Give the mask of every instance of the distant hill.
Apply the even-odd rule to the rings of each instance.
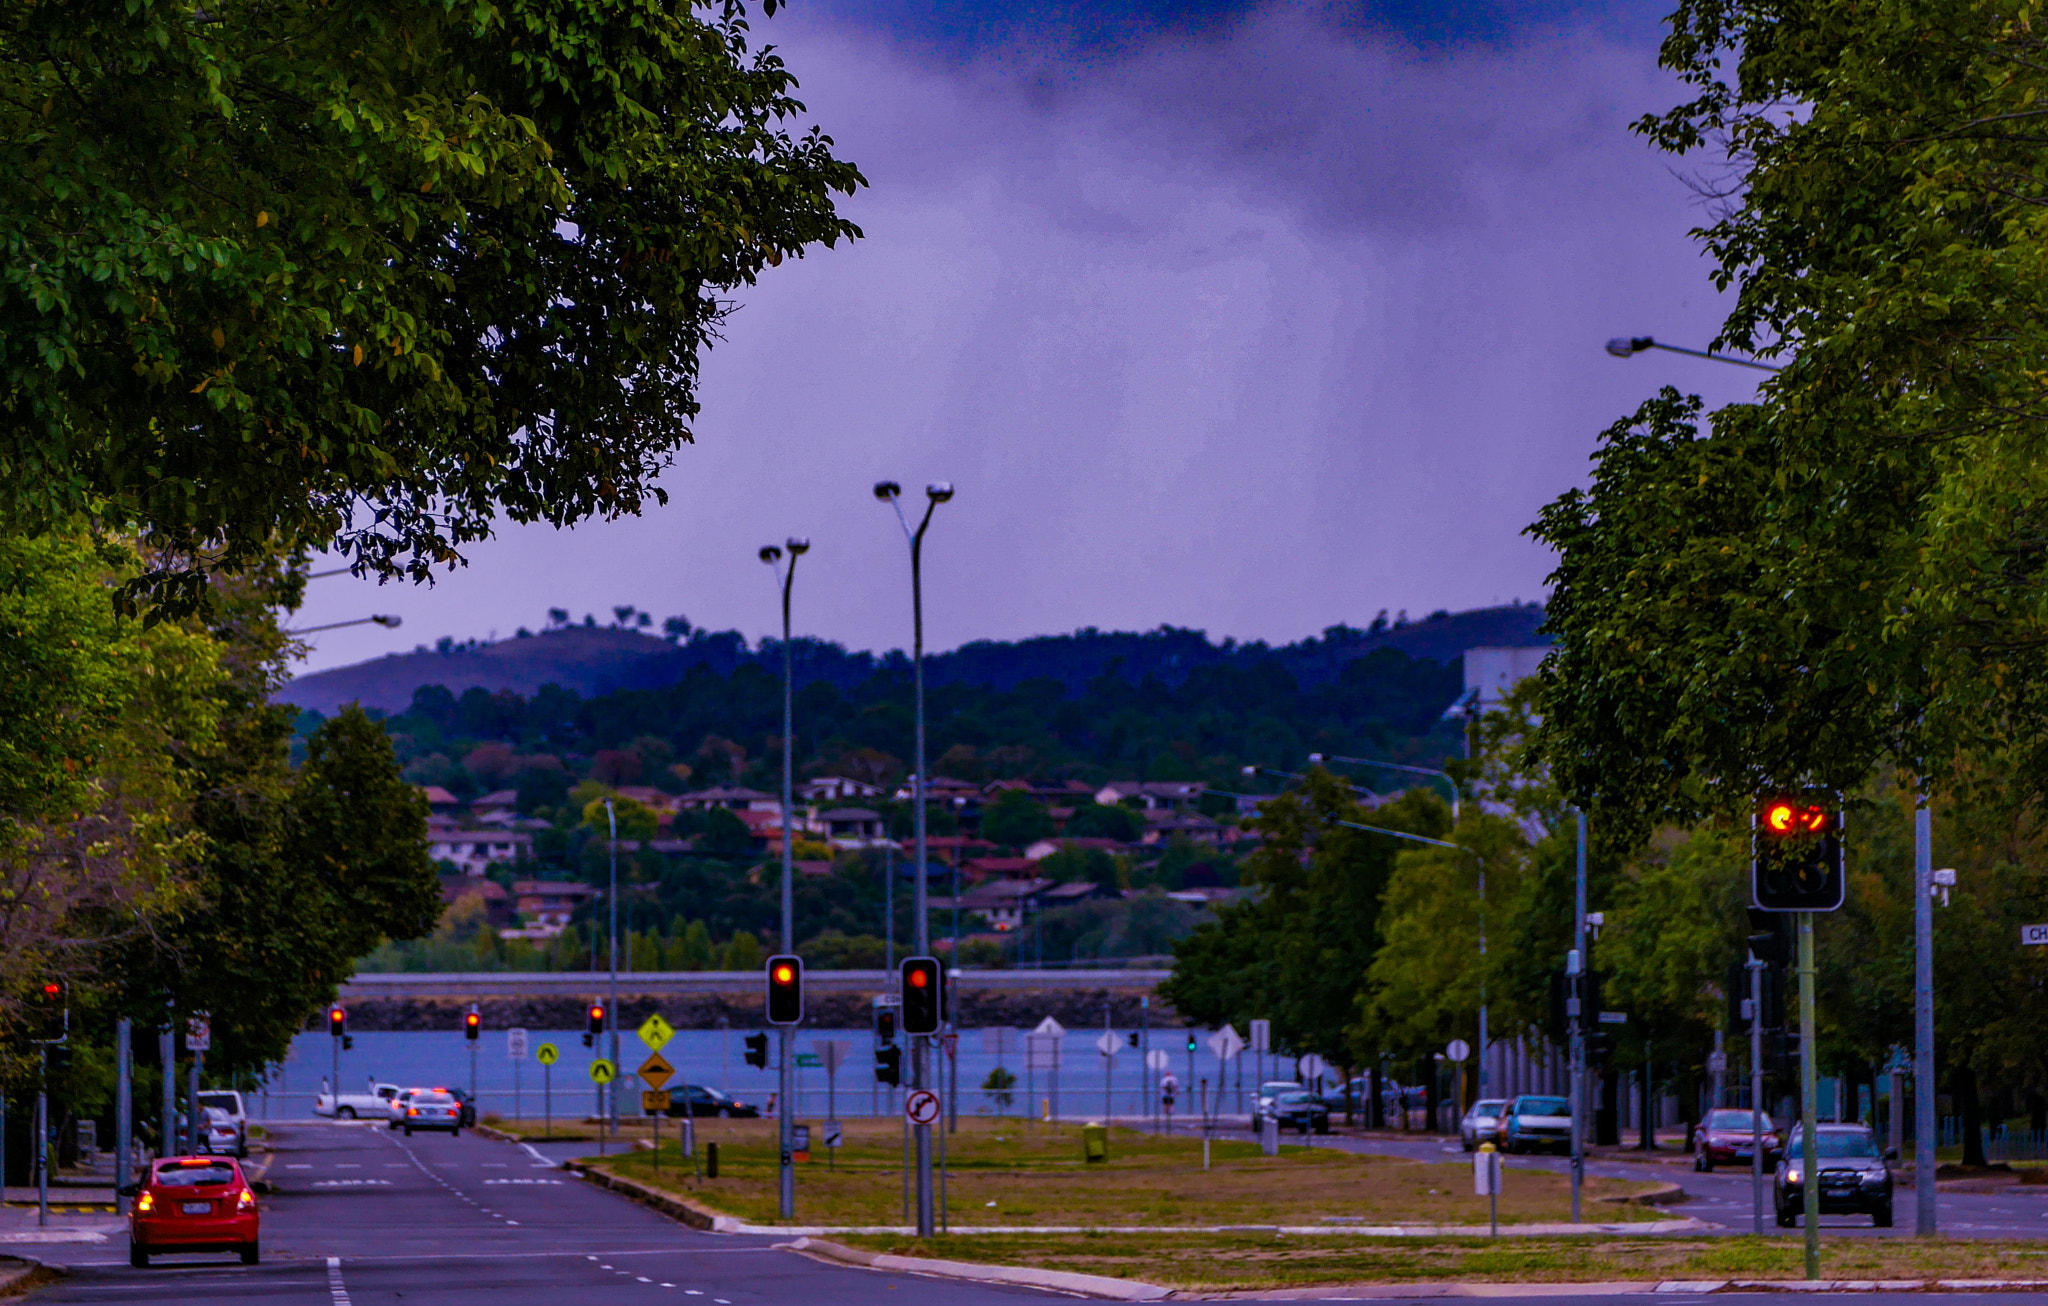
[[[1335,625],[1319,636],[1283,646],[1210,640],[1202,631],[1165,626],[1151,632],[1104,632],[1094,629],[1016,641],[978,641],[926,659],[929,683],[983,685],[1007,691],[1030,679],[1051,678],[1076,695],[1093,679],[1107,675],[1137,684],[1150,677],[1173,687],[1198,668],[1278,661],[1304,689],[1330,683],[1350,661],[1382,647],[1449,666],[1471,647],[1522,646],[1549,642],[1536,633],[1545,610],[1528,604],[1435,614],[1421,621],[1364,628]],[[668,640],[625,627],[569,626],[496,642],[426,648],[298,677],[277,696],[280,700],[329,714],[351,701],[392,713],[405,711],[418,688],[439,684],[458,696],[471,687],[530,696],[545,684],[557,684],[586,698],[673,685],[699,666],[726,676],[745,664],[770,663],[779,671],[780,650],[771,640],[753,648],[739,632],[692,631],[687,639]],[[794,650],[799,681],[826,680],[845,691],[881,671],[909,669],[904,653],[850,652],[833,643],[799,639]]]

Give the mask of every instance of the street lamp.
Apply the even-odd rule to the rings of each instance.
[[[793,954],[793,669],[791,639],[791,597],[796,559],[809,550],[809,540],[790,537],[783,548],[764,546],[758,556],[775,570],[780,589],[783,633],[782,640],[784,683],[783,707],[781,836],[782,850],[781,914],[781,953]],[[779,1199],[781,1219],[794,1219],[793,1118],[792,1082],[793,1078],[792,1025],[778,1025],[780,1059],[778,1124],[780,1139]],[[789,566],[781,565],[786,547]]]
[[[398,629],[402,624],[402,617],[394,614],[381,614],[344,621],[324,624],[313,627],[283,632],[288,635],[297,636],[365,624],[377,624],[388,629]]]
[[[610,885],[608,894],[610,986],[606,1018],[610,1026],[609,1051],[614,1077],[603,1089],[607,1104],[606,1116],[612,1140],[616,1142],[618,1123],[617,1096],[617,1077],[619,1072],[618,993],[617,829],[613,799],[607,798],[604,802],[609,828],[609,873]]]
[[[1450,793],[1450,802],[1454,826],[1459,818],[1460,793],[1456,781],[1446,772],[1430,768],[1347,756],[1313,753],[1309,755],[1310,763],[1320,765],[1332,762],[1369,766],[1438,778],[1446,783]]]
[[[1737,358],[1712,352],[1670,345],[1660,342],[1649,336],[1613,338],[1606,342],[1605,348],[1608,353],[1619,358],[1627,358],[1641,352],[1656,349],[1769,372],[1783,371],[1782,366],[1769,364],[1750,359]]]
[[[927,863],[926,765],[921,580],[921,546],[936,507],[954,496],[952,484],[940,482],[927,485],[928,507],[914,531],[901,507],[902,486],[894,481],[881,481],[873,487],[874,496],[894,509],[910,547],[913,594],[914,664],[914,766],[912,792],[914,807],[915,874],[914,911],[917,955],[929,955]],[[933,1236],[932,1169],[930,1125],[916,1124],[918,1236],[926,1238]],[[924,1089],[929,1036],[912,1036],[912,1087]]]

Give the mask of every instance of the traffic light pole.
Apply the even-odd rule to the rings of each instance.
[[[1934,1058],[1931,816],[1924,793],[1919,798],[1915,815],[1914,919],[1915,953],[1914,1149],[1916,1235],[1929,1238],[1937,1232],[1936,1179],[1936,1095]]]
[[[1751,1002],[1750,1039],[1750,1064],[1752,1107],[1752,1173],[1753,1231],[1758,1237],[1764,1233],[1763,1217],[1764,1115],[1762,1110],[1764,1095],[1764,1080],[1762,1046],[1763,1013],[1762,996],[1762,976],[1764,965],[1752,952],[1747,962]]]
[[[793,890],[795,834],[793,816],[793,664],[791,642],[791,597],[796,560],[808,547],[807,542],[788,539],[788,569],[778,568],[781,592],[783,684],[781,832],[781,953],[793,954]],[[778,1027],[778,1055],[779,1213],[784,1221],[794,1220],[794,1081],[793,1026],[785,1024]],[[770,547],[760,551],[764,561],[776,562],[781,552]]]
[[[1803,1204],[1805,1276],[1808,1281],[1819,1280],[1819,1177],[1817,1167],[1817,1072],[1815,1054],[1815,971],[1813,936],[1813,911],[1800,911],[1798,915],[1798,971],[1800,998],[1802,1152],[1800,1162]]]
[[[1588,970],[1585,934],[1587,907],[1587,823],[1583,811],[1576,812],[1577,846],[1574,924],[1574,948],[1579,959],[1578,975],[1570,978],[1568,1019],[1569,1024],[1571,1152],[1570,1171],[1571,1195],[1571,1221],[1576,1224],[1581,1220],[1581,1196],[1585,1158],[1585,1123],[1590,1094],[1586,1091],[1585,996],[1591,986],[1584,980]],[[1487,1054],[1483,1040],[1480,1051],[1483,1066]]]

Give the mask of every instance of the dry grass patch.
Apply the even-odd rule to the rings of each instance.
[[[1084,1163],[1079,1127],[992,1120],[962,1120],[960,1133],[949,1138],[948,1206],[953,1225],[1206,1226],[1224,1224],[1306,1225],[1341,1216],[1369,1223],[1468,1224],[1487,1220],[1487,1199],[1473,1195],[1470,1163],[1435,1164],[1341,1152],[1329,1147],[1286,1146],[1278,1158],[1263,1158],[1255,1144],[1235,1137],[1211,1143],[1211,1170],[1203,1172],[1201,1140],[1112,1128],[1107,1164]],[[847,1121],[845,1146],[829,1165],[821,1149],[798,1172],[798,1222],[806,1225],[867,1226],[903,1224],[902,1127],[893,1121]],[[720,1143],[720,1178],[697,1178],[666,1128],[658,1173],[649,1153],[612,1156],[605,1168],[693,1197],[723,1212],[767,1224],[777,1215],[774,1121],[700,1121],[699,1141]],[[1568,1219],[1569,1183],[1563,1175],[1514,1171],[1499,1211],[1504,1224]],[[1656,1220],[1663,1213],[1638,1207],[1602,1204],[1590,1208],[1600,1220]],[[1652,1184],[1596,1178],[1588,1181],[1587,1198],[1641,1192]]]

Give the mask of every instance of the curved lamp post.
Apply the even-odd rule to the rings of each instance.
[[[952,484],[940,482],[927,485],[927,508],[914,531],[901,507],[902,486],[894,481],[880,481],[873,486],[874,496],[894,509],[910,547],[913,596],[914,734],[914,768],[912,783],[915,849],[914,921],[917,956],[930,954],[927,879],[926,748],[925,731],[921,581],[921,546],[936,507],[954,496]],[[917,1236],[929,1239],[933,1234],[932,1156],[930,1125],[916,1125]],[[912,1087],[925,1088],[928,1037],[918,1036],[912,1038]]]
[[[1313,753],[1308,756],[1311,763],[1320,765],[1329,762],[1340,762],[1428,776],[1443,780],[1449,789],[1451,810],[1454,826],[1459,818],[1460,796],[1456,781],[1446,772],[1430,768],[1345,756]]]
[[[1783,367],[1749,359],[1737,358],[1721,354],[1662,343],[1649,336],[1613,338],[1606,342],[1605,351],[1616,357],[1627,358],[1639,353],[1654,349],[1770,372],[1781,372]]]
[[[781,547],[771,545],[760,548],[758,556],[775,570],[781,597],[783,671],[782,796],[781,811],[782,870],[780,899],[781,917],[781,953],[793,953],[793,862],[793,669],[791,639],[791,598],[796,560],[811,547],[808,540],[792,537]],[[778,1029],[780,1059],[778,1124],[780,1139],[779,1207],[782,1220],[794,1219],[794,1175],[792,1159],[794,1103],[792,1097],[793,1071],[792,1026],[782,1024]],[[781,565],[786,548],[788,567]]]
[[[297,636],[365,624],[376,624],[389,629],[399,628],[402,624],[402,617],[394,614],[381,614],[344,621],[324,624],[313,627],[283,632],[288,635]]]

